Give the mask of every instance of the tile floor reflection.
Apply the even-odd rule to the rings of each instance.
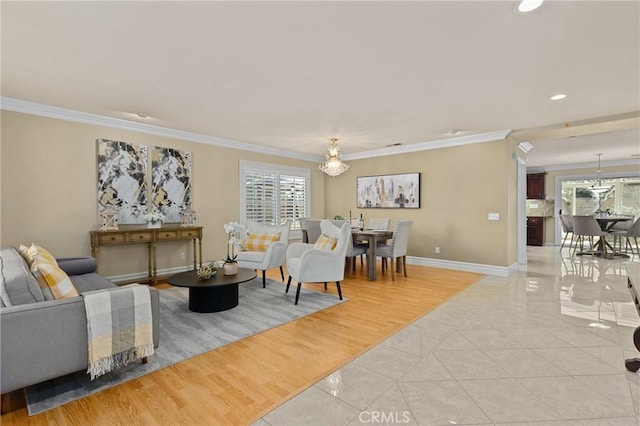
[[[271,412],[255,425],[372,425],[377,424],[444,425],[466,424],[489,425],[599,425],[640,426],[640,374],[626,371],[623,359],[640,356],[633,344],[632,334],[640,321],[626,285],[625,260],[611,260],[582,256],[570,257],[566,248],[561,257],[555,247],[529,247],[528,266],[514,276],[507,278],[488,276],[436,309]]]

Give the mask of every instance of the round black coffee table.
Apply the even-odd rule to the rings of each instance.
[[[257,274],[255,270],[242,268],[238,268],[237,275],[225,276],[220,269],[216,275],[207,280],[203,281],[199,280],[195,271],[189,271],[176,274],[167,278],[168,283],[175,286],[189,288],[189,309],[194,312],[205,313],[217,312],[231,309],[238,305],[238,285],[256,278]]]

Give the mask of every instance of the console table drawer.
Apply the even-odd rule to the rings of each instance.
[[[136,241],[143,242],[147,242],[152,241],[152,233],[150,232],[139,232],[135,233],[133,232],[129,234],[129,241],[135,242]]]
[[[172,240],[177,239],[177,234],[179,234],[175,231],[159,231],[158,233],[157,231],[157,236],[158,240]]]
[[[199,236],[199,232],[196,230],[186,230],[184,231],[180,231],[180,238],[183,239],[189,239],[198,238]]]
[[[104,234],[99,236],[100,242],[100,243],[105,244],[114,244],[121,243],[125,242],[126,238],[126,234]]]

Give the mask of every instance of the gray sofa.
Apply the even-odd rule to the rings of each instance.
[[[87,323],[84,302],[81,296],[58,300],[46,300],[26,262],[14,247],[5,247],[0,250],[0,281],[2,293],[0,300],[8,299],[10,303],[3,303],[0,312],[0,393],[4,394],[8,392],[88,368]],[[96,273],[95,259],[89,257],[56,259],[59,265],[69,276],[79,293],[100,289],[114,288],[116,285]],[[151,298],[153,321],[153,338],[155,347],[159,346],[159,292],[151,287]]]

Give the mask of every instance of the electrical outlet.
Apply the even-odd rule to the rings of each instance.
[[[488,213],[488,220],[491,221],[498,221],[499,219],[499,213]]]
[[[435,252],[436,254],[440,254],[440,247],[435,247]]]
[[[182,251],[179,254],[180,261],[181,260],[185,260],[186,258],[186,252]]]

